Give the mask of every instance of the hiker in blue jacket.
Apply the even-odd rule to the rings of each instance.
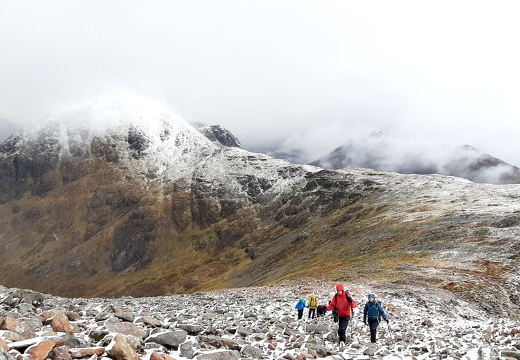
[[[376,298],[374,294],[369,294],[368,299],[369,301],[365,304],[363,320],[365,325],[369,325],[370,329],[371,339],[371,343],[376,343],[376,337],[377,328],[382,317],[387,323],[390,323],[380,303],[375,300]]]
[[[303,315],[304,308],[306,307],[306,302],[304,298],[300,298],[298,302],[296,304],[295,308],[297,309],[298,313],[298,318],[299,320],[302,319]]]

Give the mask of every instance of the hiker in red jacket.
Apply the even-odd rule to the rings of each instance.
[[[335,308],[338,312],[339,322],[338,320],[339,329],[338,327],[339,342],[346,343],[346,330],[348,326],[352,312],[351,308],[352,309],[356,308],[357,304],[351,296],[345,292],[343,284],[339,283],[336,286],[336,290],[337,292],[332,299],[330,304],[327,306],[326,310],[329,311]]]

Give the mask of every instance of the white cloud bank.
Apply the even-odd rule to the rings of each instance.
[[[397,140],[424,139],[461,145],[469,144],[515,165],[520,165],[520,150],[516,137],[520,130],[520,109],[517,104],[520,93],[520,48],[515,46],[520,27],[517,17],[520,4],[512,0],[493,3],[466,1],[419,2],[415,1],[236,1],[151,1],[147,2],[94,0],[87,2],[57,0],[30,3],[0,0],[0,79],[0,110],[34,121],[65,103],[96,97],[117,89],[129,90],[162,102],[187,121],[223,125],[235,134],[246,148],[258,148],[272,142],[294,142],[310,154],[323,155],[359,133],[382,130]]]

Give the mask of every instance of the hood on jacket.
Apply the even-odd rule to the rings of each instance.
[[[339,283],[336,285],[336,290],[339,291],[339,290],[344,291],[344,287],[343,284]]]
[[[375,295],[371,293],[371,294],[368,295],[369,300],[371,298],[373,298],[375,301],[376,297]]]

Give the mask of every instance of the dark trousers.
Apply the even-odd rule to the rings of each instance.
[[[298,319],[302,319],[303,315],[303,308],[302,310],[298,310]]]
[[[316,309],[314,308],[309,308],[309,315],[308,313],[309,318],[315,319],[314,318],[316,313]]]
[[[346,316],[342,317],[340,315],[338,323],[339,321],[338,334],[340,343],[342,341],[346,343],[346,330],[348,326],[350,320],[350,316]]]
[[[377,339],[376,336],[377,328],[379,324],[379,321],[376,316],[376,318],[370,318],[368,319],[369,329],[370,327],[371,341],[373,343],[375,343]]]

